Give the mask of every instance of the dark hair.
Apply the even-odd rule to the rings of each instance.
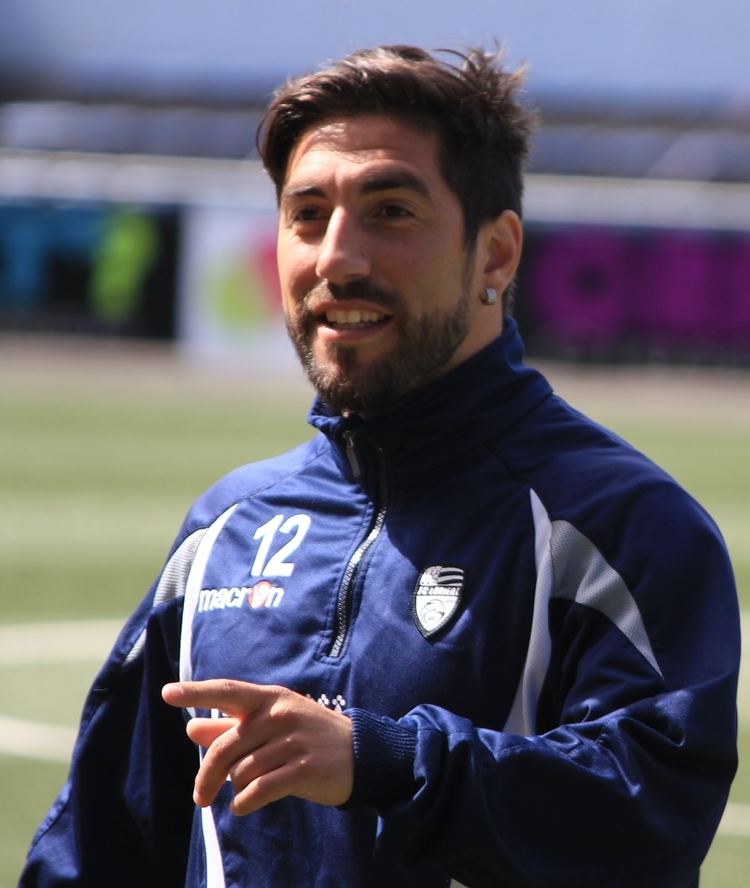
[[[293,79],[278,89],[258,129],[258,150],[280,196],[291,153],[303,132],[330,119],[380,113],[401,118],[406,124],[436,132],[439,140],[439,161],[444,179],[457,196],[463,209],[466,244],[472,247],[480,226],[510,208],[521,215],[524,163],[528,154],[533,115],[518,102],[517,93],[523,77],[521,71],[505,71],[500,64],[500,54],[473,49],[463,53],[440,50],[459,59],[459,66],[439,60],[420,48],[409,46],[387,46],[358,51],[320,71]]]

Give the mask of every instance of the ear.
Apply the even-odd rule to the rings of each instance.
[[[499,295],[505,291],[514,278],[520,262],[523,240],[523,228],[519,217],[513,210],[505,210],[501,215],[482,226],[479,235],[479,242],[483,250],[482,287],[493,287]]]

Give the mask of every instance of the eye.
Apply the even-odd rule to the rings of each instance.
[[[379,206],[377,210],[376,215],[389,219],[394,219],[409,218],[414,215],[411,210],[402,204],[398,203],[387,203]]]
[[[325,214],[321,208],[314,206],[304,206],[294,209],[290,214],[290,218],[293,223],[305,223],[318,221],[325,218]]]

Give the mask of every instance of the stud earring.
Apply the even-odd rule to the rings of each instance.
[[[490,287],[486,287],[480,295],[480,299],[483,304],[488,305],[494,305],[497,300],[497,293],[495,288]]]

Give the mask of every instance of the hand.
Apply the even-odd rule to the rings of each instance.
[[[231,780],[235,794],[231,807],[233,814],[244,815],[289,795],[328,805],[344,804],[352,793],[354,764],[351,723],[345,715],[325,708],[311,699],[279,686],[265,686],[230,680],[170,683],[161,690],[164,700],[172,706],[217,709],[231,717],[215,719],[194,718],[187,725],[188,737],[206,750],[195,780],[194,802],[202,808],[212,803],[228,776]]]

